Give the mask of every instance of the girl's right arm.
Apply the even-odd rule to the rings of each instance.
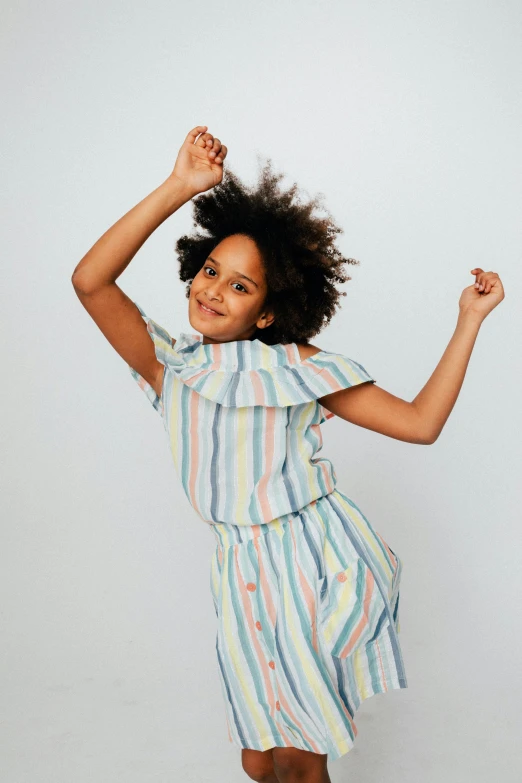
[[[163,368],[156,358],[154,346],[138,308],[116,283],[117,278],[121,275],[140,248],[157,227],[193,196],[180,182],[167,180],[116,222],[94,245],[76,266],[71,278],[74,289],[81,303],[118,354],[146,380],[159,395]]]
[[[124,361],[138,372],[160,396],[164,368],[155,355],[154,345],[141,314],[135,304],[121,289],[116,282],[147,238],[173,213],[196,195],[217,184],[222,179],[222,165],[228,149],[209,133],[205,132],[207,126],[196,126],[188,134],[179,152],[173,172],[162,184],[115,223],[94,245],[76,266],[71,279],[79,300],[107,339]]]

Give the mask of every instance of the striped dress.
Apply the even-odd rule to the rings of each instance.
[[[334,465],[320,453],[322,446],[321,424],[334,415],[317,401],[322,396],[363,382],[376,382],[360,364],[340,354],[323,350],[302,361],[296,343],[269,346],[257,339],[203,345],[201,335],[181,332],[176,341],[138,306],[154,345],[157,358],[164,366],[161,396],[129,365],[130,372],[162,418],[178,477],[190,503],[215,536],[209,582],[217,620],[216,651],[229,741],[239,747],[260,750],[291,746],[337,759],[353,747],[357,731],[354,714],[363,700],[375,694],[408,687],[399,640],[399,593],[402,561],[353,501],[337,488]]]

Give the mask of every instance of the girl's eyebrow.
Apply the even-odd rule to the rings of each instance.
[[[248,280],[256,286],[256,288],[259,288],[258,284],[253,280],[245,275],[236,271],[232,270],[234,274],[241,278],[247,279]],[[220,265],[219,261],[218,261],[211,256],[209,254],[208,259],[214,262],[217,266],[221,266]]]

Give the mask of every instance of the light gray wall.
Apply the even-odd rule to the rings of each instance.
[[[76,298],[69,279],[75,265],[102,233],[168,176],[188,129],[203,123],[229,147],[228,164],[248,182],[257,174],[257,153],[268,156],[309,194],[325,193],[325,203],[345,230],[338,246],[357,259],[340,314],[313,343],[359,360],[387,391],[411,401],[429,379],[455,328],[460,292],[475,279],[468,271],[477,265],[501,274],[507,297],[481,328],[460,397],[439,440],[429,448],[398,442],[333,418],[324,425],[324,452],[335,464],[339,488],[352,497],[404,561],[401,633],[410,689],[367,700],[357,715],[357,747],[330,768],[333,781],[418,783],[520,780],[521,521],[520,517],[521,367],[521,7],[518,2],[401,2],[121,3],[17,3],[2,10],[2,343],[2,552],[0,777],[4,783],[148,783],[152,781],[244,781],[239,750],[228,743],[214,648],[215,618],[208,583],[214,538],[187,502],[177,481],[160,418]],[[189,205],[157,229],[119,281],[120,286],[173,335],[191,328],[172,246],[193,224]]]

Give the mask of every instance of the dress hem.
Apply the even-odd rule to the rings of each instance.
[[[294,747],[301,750],[308,750],[292,744],[287,744],[282,734],[274,732],[272,734],[266,735],[261,738],[255,743],[256,747],[251,744],[247,745],[242,745],[234,738],[229,735],[229,742],[240,749],[258,750],[262,752],[273,749],[275,747]],[[330,750],[318,755],[328,755],[328,761],[335,761],[353,749],[358,732],[355,726],[355,734],[354,738],[346,737]],[[377,690],[372,692],[368,692],[361,700],[354,712],[353,718],[354,718],[363,702],[376,695],[383,694],[393,690],[402,690],[409,687],[406,679],[401,677],[396,682],[392,684],[385,690]],[[333,725],[341,730],[347,725],[343,722],[339,722]],[[264,747],[265,744],[271,742],[275,743],[268,747]]]

